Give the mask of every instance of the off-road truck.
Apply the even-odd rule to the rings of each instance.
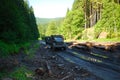
[[[66,50],[66,45],[64,41],[64,39],[62,35],[51,35],[50,37],[46,37],[45,42],[46,40],[46,44],[50,46],[52,50],[59,49]]]

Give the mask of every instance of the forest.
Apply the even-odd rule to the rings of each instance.
[[[34,15],[33,8],[30,6],[29,5],[27,1],[23,0],[1,0],[0,5],[0,56],[7,56],[9,54],[16,54],[21,49],[23,49],[27,47],[33,42],[38,39],[39,35],[38,29],[37,27],[36,20]]]
[[[120,1],[118,0],[74,0],[74,2],[72,6],[72,9],[67,9],[67,11],[66,15],[63,20],[59,20],[59,22],[54,20],[55,21],[50,21],[49,23],[45,24],[38,24],[38,25],[39,30],[40,34],[41,39],[42,37],[54,34],[59,34],[64,35],[65,39],[68,40],[85,40],[92,41],[96,40],[101,41],[99,40],[108,41],[119,41],[120,37],[120,13]]]

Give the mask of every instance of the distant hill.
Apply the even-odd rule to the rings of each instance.
[[[37,24],[46,24],[50,22],[51,21],[57,21],[58,22],[64,19],[63,17],[53,18],[38,18],[37,16],[36,20]]]

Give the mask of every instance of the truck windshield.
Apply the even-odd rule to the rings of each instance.
[[[59,42],[63,42],[63,39],[59,37],[55,37],[55,39],[54,37],[55,41]]]

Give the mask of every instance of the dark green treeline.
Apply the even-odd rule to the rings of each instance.
[[[38,39],[39,35],[35,19],[32,7],[29,7],[28,3],[26,2],[28,1],[20,0],[1,0],[0,3],[0,41],[2,41],[6,43],[16,43],[29,42],[29,41]]]
[[[37,27],[35,18],[34,13],[32,7],[30,7],[27,1],[28,0],[1,0],[0,3],[0,57],[9,56],[9,55],[18,53],[20,50],[21,49],[27,50],[29,46],[30,46],[32,42],[36,41],[38,39],[39,35]]]

